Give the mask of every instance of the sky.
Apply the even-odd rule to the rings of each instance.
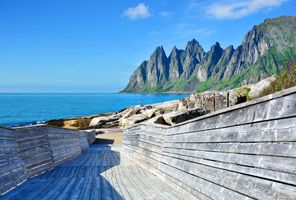
[[[244,36],[253,26],[262,22],[267,18],[277,17],[283,15],[296,15],[296,0],[244,0],[240,1],[228,0],[155,0],[140,1],[132,0],[0,0],[0,93],[71,93],[78,92],[93,93],[118,92],[125,87],[131,74],[143,60],[147,60],[157,46],[163,46],[168,56],[175,45],[180,49],[184,49],[188,41],[195,38],[203,47],[207,52],[217,40],[223,48],[232,45],[237,46],[241,44]]]

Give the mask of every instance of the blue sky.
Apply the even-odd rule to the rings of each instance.
[[[218,40],[223,48],[232,44],[236,46],[240,44],[245,34],[253,25],[258,24],[265,19],[285,15],[296,15],[296,0],[245,0],[241,1],[225,0],[218,1],[206,0],[149,0],[145,1],[127,0],[110,0],[106,1],[90,0],[0,0],[0,7],[0,92],[116,92],[124,88],[128,81],[129,76],[143,59],[148,59],[156,46],[163,45],[168,55],[175,44],[179,48],[184,48],[187,42],[194,38],[198,40],[206,51]]]

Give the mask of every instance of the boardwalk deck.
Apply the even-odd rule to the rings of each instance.
[[[61,165],[41,175],[35,177],[25,182],[0,198],[1,199],[21,200],[28,199],[48,199],[52,200],[57,199],[93,199],[114,200],[131,199],[135,200],[148,199],[168,199],[173,200],[182,198],[178,192],[149,172],[138,166],[124,156],[120,154],[120,147],[112,147],[105,145],[95,145],[90,145],[90,148],[86,150],[80,156]]]

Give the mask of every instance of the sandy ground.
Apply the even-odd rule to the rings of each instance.
[[[107,144],[111,144],[115,146],[121,145],[122,143],[122,136],[123,132],[122,129],[96,129],[96,132],[104,132],[101,134],[97,134],[96,137],[97,138],[96,143]]]

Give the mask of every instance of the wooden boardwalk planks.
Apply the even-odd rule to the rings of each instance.
[[[151,173],[138,166],[126,157],[120,153],[120,148],[111,149],[109,146],[96,145],[92,145],[79,156],[47,172],[33,178],[27,181],[18,187],[4,195],[0,199],[6,200],[25,199],[52,199],[82,199],[88,200],[92,199],[113,200],[133,199],[134,200],[155,199],[159,200],[163,199],[174,200],[183,199],[179,193],[164,182]]]

